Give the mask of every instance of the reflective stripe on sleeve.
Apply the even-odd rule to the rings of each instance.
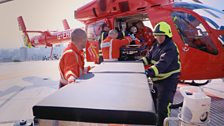
[[[152,60],[150,61],[154,66],[157,62],[155,60]]]
[[[165,79],[171,76],[172,74],[180,72],[180,69],[179,69],[166,73],[158,74],[157,76],[152,78],[153,81],[156,81]]]
[[[110,47],[111,43],[112,42],[104,42],[102,43],[101,44],[101,48],[103,48]]]
[[[109,55],[109,59],[112,59],[112,53],[113,43],[113,39],[110,40]]]
[[[170,108],[171,104],[169,101],[169,104],[167,106],[167,113],[168,111],[167,116],[168,117],[170,117],[171,112]]]
[[[153,70],[155,74],[156,77],[159,73],[159,72],[156,66],[154,65],[150,67],[153,69]]]
[[[73,50],[69,49],[71,50],[67,50],[64,52],[63,53],[62,58],[63,56],[64,55],[68,53],[73,52]]]
[[[149,64],[146,57],[143,57],[142,59],[145,65],[148,65]]]
[[[78,77],[70,70],[66,72],[65,75],[66,78],[69,76],[67,75],[71,75],[75,77],[76,78]]]
[[[99,56],[102,56],[102,50],[99,50]]]
[[[104,32],[102,32],[101,37],[101,43],[103,43],[104,37]]]

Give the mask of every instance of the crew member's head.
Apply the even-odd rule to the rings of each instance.
[[[85,48],[87,39],[87,36],[85,31],[79,28],[75,29],[71,34],[71,39],[74,44],[80,49],[81,49]]]
[[[108,32],[110,29],[108,25],[109,24],[103,23],[102,26],[102,31],[104,31]]]
[[[144,27],[144,25],[142,21],[138,21],[136,24],[137,29],[143,29]]]
[[[138,30],[137,31],[137,27],[133,26],[130,28],[130,32],[133,34],[136,34]]]
[[[126,22],[121,22],[121,30],[124,31],[126,30],[127,26]]]
[[[171,29],[169,24],[165,22],[160,22],[154,27],[154,31],[153,34],[155,38],[158,42],[160,44],[161,44],[165,41],[166,37],[171,38],[172,38],[172,34]]]
[[[114,30],[110,30],[108,36],[109,36],[113,39],[116,39],[118,37],[118,33],[117,30],[116,30],[112,29]]]

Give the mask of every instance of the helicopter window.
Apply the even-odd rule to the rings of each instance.
[[[100,34],[102,29],[101,28],[101,27],[104,22],[103,21],[99,21],[101,22],[98,22],[91,24],[87,26],[87,37],[89,41],[92,41],[99,40]]]
[[[183,42],[191,47],[207,52],[211,54],[217,55],[218,53],[217,48],[216,48],[208,34],[208,33],[205,28],[199,20],[195,17],[193,15],[182,12],[173,12],[172,15],[173,20],[180,35],[181,35]]]
[[[190,3],[180,3],[178,2],[174,4],[174,7],[181,7],[185,8],[190,9],[202,16],[211,28],[218,30],[224,30],[224,12],[216,9],[214,8],[208,7],[203,5]],[[223,43],[224,39],[224,35],[219,35],[221,36],[220,39],[219,39],[222,44],[223,45],[224,45]]]
[[[94,26],[93,25],[89,25],[87,28],[87,37],[89,41],[92,41],[96,39],[96,36],[94,32]]]
[[[224,13],[220,13],[219,11],[215,11],[210,9],[195,9],[194,11],[199,14],[202,15],[202,16],[209,25],[211,28],[218,30],[220,30],[223,25],[224,27],[224,21],[223,23],[224,19]]]

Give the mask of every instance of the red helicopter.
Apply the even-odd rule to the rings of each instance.
[[[65,31],[39,31],[27,30],[23,19],[22,16],[19,16],[17,19],[19,26],[20,30],[23,32],[24,36],[24,43],[27,47],[31,47],[46,46],[52,47],[52,44],[55,44],[67,41],[69,41],[70,37],[70,35],[73,29],[70,29],[69,24],[68,26],[67,20],[64,19],[63,22],[64,27]],[[30,40],[28,33],[36,33],[40,34],[33,37]]]
[[[53,48],[53,46],[51,45],[55,44],[64,43],[70,41],[71,36],[71,32],[75,29],[71,29],[66,19],[62,20],[63,25],[64,27],[64,31],[41,31],[27,30],[22,16],[19,16],[17,19],[19,27],[23,34],[24,44],[26,46],[29,48],[34,47],[44,46],[48,47],[52,47],[50,57],[52,56]],[[98,62],[96,57],[98,54],[96,51],[95,46],[97,46],[92,44],[94,43],[87,43],[87,60],[90,61],[94,61]],[[39,34],[31,38],[29,37],[29,33],[32,33]]]
[[[73,30],[74,29],[70,29],[70,26],[68,24],[66,19],[62,20],[65,31],[39,31],[27,30],[22,16],[19,16],[17,19],[19,27],[19,28],[22,32],[23,33],[24,45],[28,47],[28,48],[41,46],[52,47],[51,49],[50,58],[52,58],[53,48],[52,44],[56,44],[69,41],[70,39],[70,35]],[[38,34],[30,39],[29,34],[29,33],[33,33]]]
[[[195,3],[179,2],[175,2],[172,0],[140,0],[136,1],[132,0],[94,0],[89,3],[81,7],[75,11],[75,19],[79,20],[85,24],[88,37],[89,43],[94,43],[96,49],[98,49],[98,39],[100,35],[101,28],[100,26],[104,23],[108,24],[111,29],[118,28],[121,21],[126,23],[128,25],[132,25],[133,23],[141,21],[147,26],[147,23],[153,26],[160,21],[164,21],[170,24],[172,30],[173,36],[173,40],[178,47],[180,53],[180,57],[182,64],[181,76],[180,79],[183,80],[197,80],[219,78],[224,78],[224,15],[223,11],[220,11],[210,7],[205,6],[199,2]]]

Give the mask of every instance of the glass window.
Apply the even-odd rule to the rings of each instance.
[[[178,2],[174,4],[174,7],[181,7],[185,8],[190,9],[202,16],[209,25],[212,28],[218,30],[224,30],[224,12],[216,9],[214,8],[208,7],[203,5],[190,3],[178,3]],[[223,40],[224,42],[224,35],[220,35],[220,39],[219,39],[222,44],[223,45],[224,45]]]
[[[173,12],[172,15],[172,17],[177,29],[183,40],[185,44],[189,45],[189,46],[212,54],[217,55],[218,53],[217,49],[208,34],[208,33],[205,28],[202,24],[197,18],[190,14],[183,12]]]
[[[95,40],[96,36],[94,33],[94,29],[93,25],[89,25],[87,28],[87,37],[89,41],[91,41]]]
[[[224,26],[224,12],[213,8],[198,4],[188,3],[178,3],[174,4],[174,7],[181,7],[185,8],[190,9],[202,16],[210,26],[211,27],[215,29],[220,30],[222,26],[223,28]]]
[[[96,22],[91,24],[87,26],[87,37],[89,41],[98,41],[100,37],[100,34],[102,30],[101,27],[104,22],[102,21],[98,21],[100,22]]]

